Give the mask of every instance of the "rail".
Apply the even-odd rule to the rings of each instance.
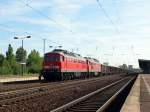
[[[123,81],[128,79],[130,77],[126,77],[126,78],[120,80],[109,85],[95,91],[80,98],[71,102],[60,107],[49,112],[62,112],[67,110],[80,103],[90,98],[91,97],[92,97],[97,94],[102,92],[109,88],[118,84]],[[99,108],[98,108],[96,112],[101,112],[107,108],[108,106],[117,96],[131,81],[134,81],[132,80],[136,77],[134,77],[130,79],[118,92],[114,95],[105,103],[104,104],[104,105]],[[85,107],[88,109],[90,108]]]

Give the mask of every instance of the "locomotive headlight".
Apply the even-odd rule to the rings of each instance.
[[[44,69],[49,69],[51,67],[49,66],[44,66]]]
[[[52,66],[53,65],[49,66],[44,66],[44,69],[59,69],[60,67],[56,65]]]
[[[58,66],[53,66],[52,68],[57,69],[61,68]]]

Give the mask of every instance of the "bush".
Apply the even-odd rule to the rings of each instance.
[[[38,51],[34,50],[32,50],[28,57],[27,61],[28,73],[39,73],[41,71],[42,67],[42,60],[43,60],[40,56]]]
[[[39,73],[41,70],[41,65],[35,64],[31,66],[28,68],[28,73]]]
[[[14,63],[14,65],[12,67],[13,71],[13,75],[16,75],[21,73],[21,67],[18,63]]]
[[[0,72],[2,72],[0,74],[4,75],[9,74],[11,74],[13,70],[12,70],[11,66],[7,60],[5,59],[4,59],[3,63],[3,67],[2,65]]]

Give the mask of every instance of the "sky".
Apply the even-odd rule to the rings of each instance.
[[[100,6],[96,0],[0,0],[0,53],[4,54],[7,50],[9,44],[11,44],[13,48],[15,53],[17,48],[21,46],[21,40],[15,40],[14,37],[24,37],[28,35],[32,35],[30,39],[24,39],[24,48],[29,52],[34,49],[38,50],[42,57],[43,53],[43,39],[46,39],[46,52],[48,52],[55,48],[61,45],[63,50],[64,49],[78,53],[84,56],[90,56],[99,59],[101,63],[106,62],[110,63],[108,65],[118,66],[124,63],[134,65],[134,67],[138,67],[138,58],[146,59],[150,59],[150,43],[149,45],[150,39],[150,1],[148,0],[99,0]],[[48,47],[53,45],[53,48]]]

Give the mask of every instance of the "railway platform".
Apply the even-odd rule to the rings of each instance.
[[[140,74],[137,78],[127,98],[121,110],[121,112],[150,112],[150,74]]]
[[[34,80],[38,80],[38,76],[26,76],[20,77],[22,76],[18,77],[0,77],[0,83],[12,82],[21,81],[25,81]]]

